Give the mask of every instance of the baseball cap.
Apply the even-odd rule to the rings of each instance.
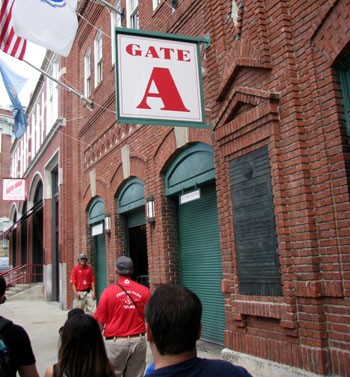
[[[87,261],[88,258],[86,254],[82,253],[80,254],[79,255],[78,260],[82,259],[86,259]]]
[[[124,256],[120,256],[116,261],[116,267],[118,271],[121,275],[128,275],[133,273],[133,267],[134,269],[133,262],[130,257]]]

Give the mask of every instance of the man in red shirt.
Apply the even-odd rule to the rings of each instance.
[[[78,258],[78,265],[73,268],[71,275],[70,282],[73,288],[74,296],[73,307],[82,309],[88,314],[93,315],[96,309],[95,284],[95,279],[93,269],[86,264],[88,259],[86,254],[80,254]]]
[[[150,296],[150,292],[148,288],[132,280],[131,277],[133,273],[133,261],[128,257],[122,256],[117,259],[116,263],[117,283],[110,286],[105,289],[101,297],[97,308],[94,317],[100,324],[105,339],[105,343],[108,357],[113,366],[116,377],[142,377],[144,373],[146,361],[146,348],[144,312],[144,308]]]

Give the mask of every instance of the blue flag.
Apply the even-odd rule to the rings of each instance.
[[[3,79],[4,85],[6,89],[13,107],[14,125],[14,133],[16,138],[20,138],[25,132],[27,125],[27,118],[20,101],[18,97],[18,94],[27,80],[27,79],[20,76],[7,66],[4,61],[0,59],[0,72]]]

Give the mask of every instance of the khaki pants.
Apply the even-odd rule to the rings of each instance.
[[[116,375],[116,377],[143,377],[146,364],[146,351],[147,345],[145,336],[143,334],[142,336],[126,338],[118,338],[107,340],[105,340],[105,344],[108,357],[112,365]]]
[[[79,297],[79,299],[75,298],[73,302],[73,308],[79,308],[85,311],[86,314],[94,315],[96,308],[96,302],[97,301],[92,298],[92,292],[90,289],[90,292],[84,291],[78,291]]]

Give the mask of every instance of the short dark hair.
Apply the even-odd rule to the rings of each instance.
[[[158,287],[150,298],[145,309],[145,319],[152,333],[153,340],[158,350],[161,355],[175,355],[194,350],[200,333],[202,310],[202,305],[197,295],[193,292],[185,287],[174,284],[166,284]]]

